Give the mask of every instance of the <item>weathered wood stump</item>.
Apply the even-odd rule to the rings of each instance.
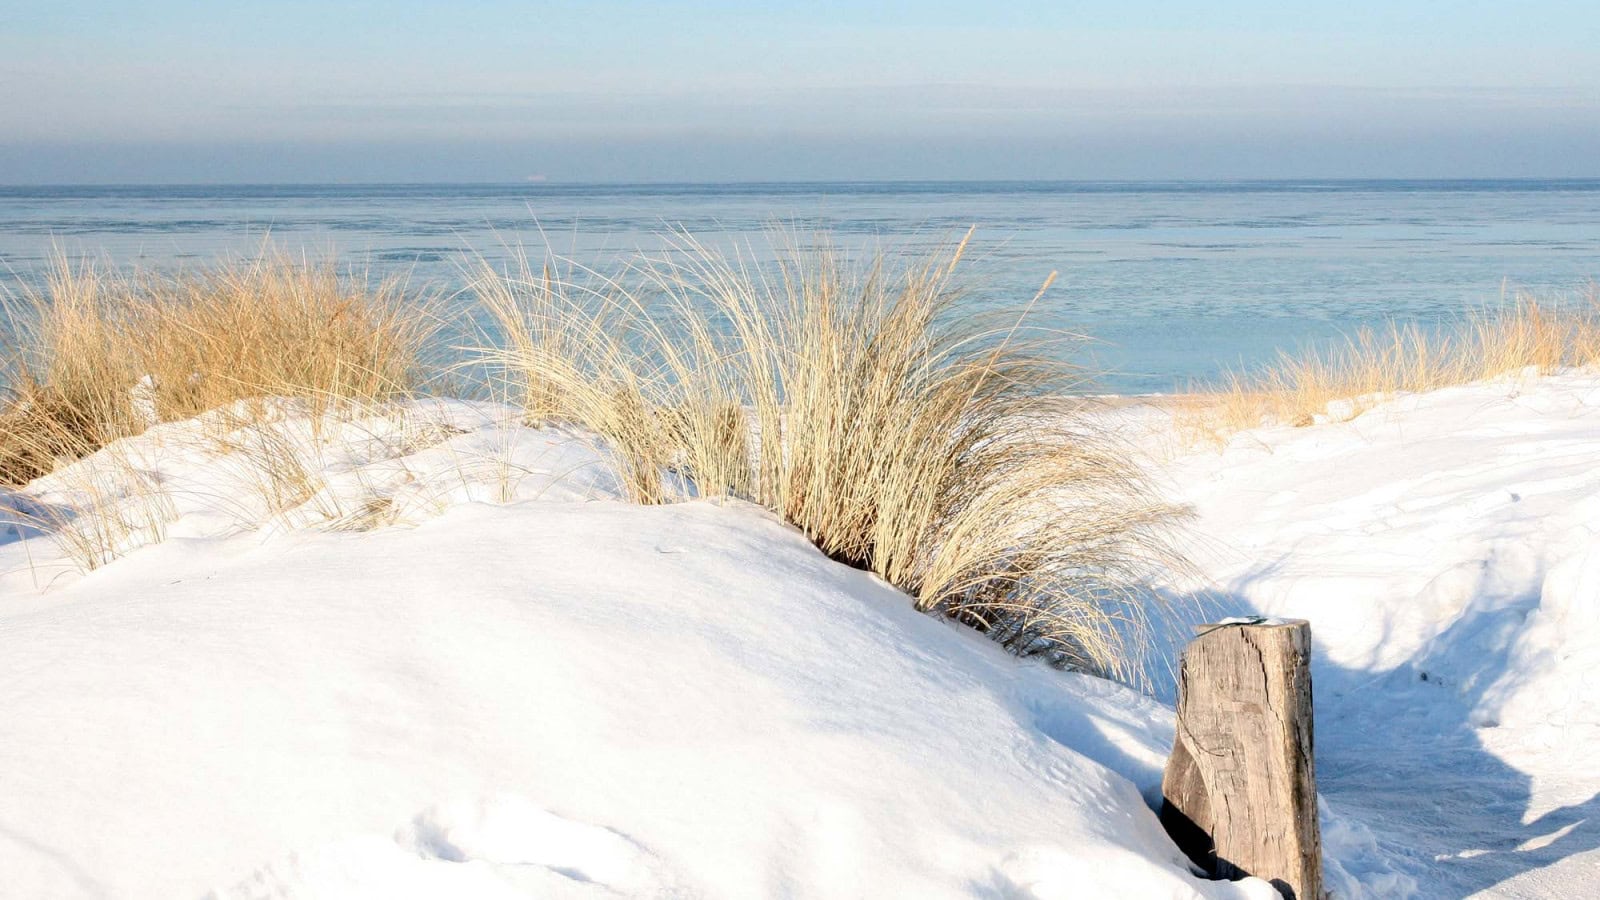
[[[1198,865],[1220,878],[1235,879],[1250,875],[1269,881],[1291,900],[1322,900],[1322,861],[1314,771],[1310,631],[1307,621],[1256,619],[1203,626],[1181,656],[1176,738],[1164,775],[1161,820],[1176,842]]]

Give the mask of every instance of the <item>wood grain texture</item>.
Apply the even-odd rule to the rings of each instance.
[[[1182,849],[1216,877],[1235,879],[1249,874],[1270,881],[1290,900],[1322,900],[1322,860],[1315,785],[1309,624],[1303,620],[1279,620],[1261,623],[1206,626],[1184,651],[1180,669],[1179,700],[1174,748],[1164,773],[1162,821]]]

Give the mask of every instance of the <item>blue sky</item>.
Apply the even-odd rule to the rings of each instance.
[[[1600,2],[1354,2],[894,3],[464,2],[21,2],[0,0],[0,183],[72,182],[658,180],[953,178],[1533,177],[1600,176]]]

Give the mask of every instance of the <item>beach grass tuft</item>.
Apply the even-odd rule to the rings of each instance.
[[[0,484],[22,484],[155,423],[188,418],[241,400],[289,396],[321,410],[347,402],[365,403],[411,391],[424,376],[419,357],[434,320],[424,304],[412,304],[398,283],[370,285],[324,264],[308,264],[271,251],[256,257],[189,273],[116,275],[58,258],[44,289],[5,298],[0,341]]]
[[[532,421],[582,428],[600,437],[629,496],[639,503],[663,503],[696,497],[739,498],[761,505],[791,523],[835,560],[877,573],[913,596],[918,607],[975,626],[1018,653],[1114,677],[1136,679],[1154,605],[1145,585],[1175,558],[1164,537],[1180,511],[1154,498],[1134,461],[1085,415],[1084,372],[1063,361],[1062,336],[1031,327],[1025,308],[976,317],[962,307],[957,271],[966,243],[918,263],[898,264],[882,252],[855,264],[829,249],[789,250],[775,269],[722,255],[681,234],[669,252],[602,274],[552,257],[480,272],[473,287],[501,333],[484,352],[517,383]]]
[[[1584,297],[1547,300],[1522,292],[1501,307],[1480,311],[1434,330],[1411,323],[1394,323],[1381,330],[1364,329],[1329,348],[1281,354],[1275,363],[1245,374],[1236,374],[1179,398],[1174,419],[1191,442],[1224,442],[1233,433],[1265,425],[1308,426],[1322,422],[1347,420],[1398,394],[1424,392],[1508,375],[1545,374],[1564,368],[1600,365],[1600,298],[1592,288]]]

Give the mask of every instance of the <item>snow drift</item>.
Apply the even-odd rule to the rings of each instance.
[[[497,420],[494,408],[454,404],[430,411],[440,441],[420,449],[387,421],[356,422],[322,460],[327,482],[298,510],[269,510],[237,486],[240,452],[200,438],[206,423],[166,425],[120,447],[133,468],[170,488],[177,509],[166,538],[82,576],[53,567],[48,533],[6,543],[0,694],[0,869],[21,896],[216,897],[787,896],[1272,897],[1265,883],[1215,884],[1195,879],[1147,806],[1170,736],[1170,713],[1149,699],[1110,683],[1017,660],[979,635],[913,611],[907,597],[870,575],[832,563],[792,529],[750,506],[695,503],[649,508],[602,499],[612,488],[580,442]],[[309,526],[313,510],[357,509],[356,491],[383,498],[400,526],[350,532]],[[49,480],[29,492],[35,503],[68,502]]]
[[[272,422],[307,475],[292,493],[259,490],[260,449],[216,417],[164,425],[57,472],[4,501],[33,523],[0,533],[0,892],[11,896],[420,897],[1273,897],[1267,884],[1198,881],[1150,812],[1171,735],[1171,709],[1117,685],[1014,659],[979,635],[914,612],[907,597],[874,577],[829,561],[791,528],[742,503],[629,506],[593,448],[564,432],[523,428],[504,407],[448,402],[370,416],[319,432],[285,406]],[[1600,712],[1600,379],[1573,372],[1534,380],[1505,379],[1388,399],[1347,422],[1244,431],[1222,450],[1167,452],[1161,474],[1171,497],[1196,507],[1187,545],[1201,577],[1166,589],[1222,615],[1261,613],[1311,618],[1316,645],[1317,744],[1329,886],[1337,898],[1590,896],[1600,890],[1600,779],[1592,763]],[[71,525],[91,483],[102,511],[162,501],[162,534],[130,529],[105,564],[84,574],[57,529]],[[1153,446],[1171,436],[1169,414],[1155,407],[1108,413]]]

